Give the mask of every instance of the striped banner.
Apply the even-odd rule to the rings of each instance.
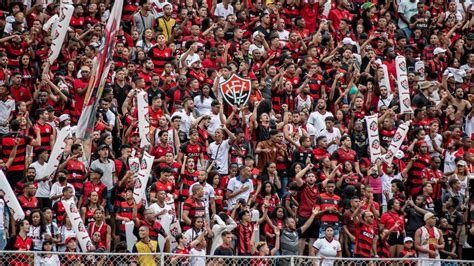
[[[25,218],[25,214],[9,183],[8,182],[6,177],[3,171],[0,171],[0,190],[1,190],[5,193],[4,198],[5,203],[10,209],[11,214],[12,214],[15,221],[17,221],[21,220]]]
[[[389,165],[393,164],[392,163],[393,158],[395,155],[399,150],[408,132],[409,128],[409,122],[400,125],[397,130],[389,146],[384,158],[383,158],[385,162]]]
[[[74,7],[71,0],[64,0],[60,2],[59,20],[58,20],[53,23],[52,29],[52,33],[51,35],[53,38],[50,49],[48,53],[48,61],[51,66],[54,63],[58,56],[62,48],[67,31],[74,11]]]
[[[76,135],[77,139],[83,139],[84,155],[89,162],[91,153],[92,141],[92,135],[94,128],[96,117],[96,113],[106,80],[111,66],[112,60],[113,49],[115,45],[116,33],[118,31],[120,23],[123,4],[123,0],[116,0],[113,7],[105,29],[104,39],[91,74],[91,80],[87,91],[81,116],[78,123]]]
[[[400,109],[401,113],[412,113],[413,111],[411,107],[411,101],[410,97],[408,79],[407,74],[407,70],[406,61],[404,56],[397,56],[395,60],[396,69],[397,77],[397,84],[400,102]]]
[[[365,120],[367,125],[367,129],[369,141],[369,147],[371,162],[374,164],[378,161],[381,156],[381,151],[379,135],[378,122],[378,114],[377,114],[369,116],[365,116]]]

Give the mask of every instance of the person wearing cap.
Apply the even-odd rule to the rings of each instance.
[[[434,49],[433,54],[434,55],[433,59],[429,60],[425,63],[425,72],[428,73],[435,72],[438,82],[441,82],[444,71],[447,67],[447,63],[446,63],[448,59],[446,53],[447,50],[440,47],[438,47]]]
[[[429,81],[422,81],[418,83],[418,85],[419,89],[417,94],[414,96],[411,102],[412,106],[414,106],[417,108],[421,108],[432,104],[433,100],[432,99],[432,94],[434,89],[431,82]]]
[[[112,212],[113,206],[111,201],[112,191],[114,187],[118,180],[116,174],[114,161],[109,158],[110,151],[110,147],[106,144],[102,144],[97,148],[98,159],[91,162],[90,168],[96,168],[101,169],[103,173],[101,177],[101,181],[107,188],[107,209]]]
[[[403,241],[403,248],[400,252],[400,257],[405,258],[415,258],[417,257],[417,253],[415,249],[414,248],[414,243],[413,238],[409,237],[405,237]]]
[[[425,214],[423,219],[425,223],[425,225],[421,227],[416,231],[414,240],[415,248],[418,252],[420,258],[440,259],[439,250],[444,250],[444,240],[441,231],[435,227],[436,223],[436,217],[433,213],[429,212]],[[441,263],[437,261],[435,262],[429,262],[423,261],[421,265],[440,265]]]

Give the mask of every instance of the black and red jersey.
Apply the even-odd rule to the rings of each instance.
[[[323,88],[323,76],[321,75],[316,75],[312,77],[311,77],[308,83],[309,89],[309,95],[315,100],[319,99],[321,95],[321,91]]]
[[[192,185],[197,182],[197,178],[199,174],[198,171],[189,172],[188,170],[185,170],[184,175],[181,175],[180,181],[181,185],[180,194],[185,198],[189,196],[189,189],[191,186]]]
[[[344,149],[340,148],[339,148],[332,154],[331,159],[332,161],[336,161],[339,164],[343,164],[347,161],[353,162],[354,163],[358,161],[357,158],[357,154],[354,150],[350,149],[346,151]]]
[[[98,193],[99,198],[99,202],[106,198],[106,192],[107,188],[106,187],[103,183],[99,181],[99,183],[95,184],[91,181],[88,181],[84,183],[84,184],[82,192],[82,197],[84,202],[81,203],[85,205],[85,201],[91,193],[92,192],[94,191]]]
[[[15,145],[15,138],[19,138],[20,140],[17,147],[16,155],[11,166],[8,169],[8,171],[24,171],[26,167],[25,168],[26,152],[26,147],[31,144],[32,138],[28,136],[15,133],[7,133],[1,138],[2,154],[2,158],[4,162],[7,162],[12,151]]]
[[[41,138],[41,144],[40,146],[50,152],[52,149],[50,142],[51,136],[54,132],[52,126],[47,123],[43,123],[45,124],[43,125],[36,123],[29,131],[29,135],[34,136],[36,136],[36,130],[39,130]],[[34,149],[36,151],[39,147]]]
[[[434,200],[441,200],[442,191],[442,187],[441,178],[443,178],[443,173],[441,170],[437,169],[438,170],[433,170],[430,168],[426,168],[422,170],[422,179],[427,181],[428,182],[432,182],[433,192],[431,196]]]
[[[123,21],[127,21],[127,22],[131,20],[134,13],[138,11],[140,0],[125,0],[124,3],[122,14],[122,17]]]
[[[334,194],[331,196],[326,193],[321,193],[316,199],[316,206],[318,206],[321,212],[329,208],[334,207],[337,211],[341,211],[342,209],[341,202],[341,198],[337,195]],[[336,213],[326,213],[322,215],[321,214],[320,221],[323,222],[339,222],[339,215]]]
[[[180,148],[180,152],[181,152],[189,158],[193,158],[195,162],[196,163],[197,163],[201,155],[202,153],[203,155],[203,147],[199,144],[193,144],[190,142],[185,142]]]
[[[174,113],[178,108],[182,108],[183,106],[183,100],[188,97],[192,97],[189,91],[185,88],[184,89],[177,87],[176,87],[167,91],[166,100],[169,104],[170,108],[170,113]]]
[[[241,224],[243,223],[238,223],[236,230],[237,244],[238,255],[251,255],[251,238],[253,231],[253,226],[250,222],[248,225]]]
[[[116,215],[127,218],[131,220],[133,220],[133,209],[135,205],[134,201],[130,204],[126,201],[121,201],[116,208]],[[137,213],[138,217],[136,218],[140,219],[140,214],[144,212],[143,211],[144,209],[141,203],[137,204]],[[124,233],[125,233],[125,226],[122,222],[117,220],[117,221],[120,225],[116,228],[119,228],[119,232]]]
[[[421,187],[423,184],[423,177],[422,173],[423,169],[427,168],[430,166],[431,162],[431,158],[429,154],[425,154],[427,155],[419,155],[419,158],[413,162],[412,166],[409,172],[408,178],[408,182],[411,186],[411,195],[415,195],[419,193],[421,191]]]
[[[61,224],[66,215],[65,207],[64,206],[61,200],[59,200],[53,204],[52,210],[55,215],[56,219],[58,224]]]
[[[193,220],[194,217],[201,217],[205,215],[205,206],[203,202],[194,198],[195,197],[190,197],[184,201],[183,208],[183,212],[184,210],[188,211],[188,215],[189,219]],[[184,226],[182,230],[186,230],[190,228],[189,226]]]
[[[389,130],[383,129],[381,130],[380,131],[380,140],[381,146],[385,147],[383,148],[388,148],[396,132],[396,129]]]
[[[163,227],[162,226],[158,221],[154,221],[154,223],[150,224],[144,220],[141,220],[139,225],[138,227],[142,226],[146,226],[149,230],[149,235],[150,239],[157,241],[158,239],[158,235],[160,234],[163,236],[167,235],[166,234]]]
[[[174,185],[170,182],[163,183],[161,180],[157,180],[150,188],[150,192],[156,192],[162,190],[166,193],[172,194],[174,191]]]
[[[148,56],[152,59],[154,66],[154,72],[160,74],[164,73],[164,67],[167,62],[172,55],[172,51],[169,47],[165,47],[162,49],[157,45],[153,47],[148,51]]]
[[[34,196],[29,199],[27,198],[23,195],[22,194],[19,198],[18,196],[18,200],[20,204],[20,205],[25,213],[26,216],[29,216],[30,212],[35,209],[38,209],[38,199],[35,197]]]
[[[75,191],[82,191],[82,190],[84,183],[84,179],[86,174],[86,170],[85,165],[84,163],[78,160],[69,160],[66,164],[65,168],[69,173],[67,178],[69,183],[74,187]]]
[[[354,254],[360,257],[370,258],[371,256],[371,252],[373,244],[373,241],[375,241],[375,237],[376,235],[373,227],[363,224],[357,228],[356,237],[356,244]]]

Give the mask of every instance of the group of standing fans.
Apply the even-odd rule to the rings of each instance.
[[[258,0],[254,1],[214,0],[125,0],[110,71],[97,111],[90,158],[82,140],[75,138],[93,68],[93,61],[103,41],[104,27],[114,1],[92,0],[73,0],[74,10],[66,38],[57,61],[45,69],[51,41],[51,21],[58,17],[60,1],[26,0],[22,2],[2,1],[0,10],[0,165],[25,214],[25,220],[15,221],[3,198],[4,192],[0,187],[0,249],[73,252],[80,251],[76,234],[61,201],[75,200],[95,252],[127,252],[126,223],[133,222],[136,240],[130,253],[172,252],[176,254],[261,256],[274,255],[306,255],[324,257],[323,264],[332,265],[331,257],[473,259],[464,251],[474,245],[474,198],[470,196],[474,162],[474,84],[474,6],[472,1],[408,0],[365,2],[357,0]],[[371,161],[365,116],[378,114],[378,131],[383,159],[401,123],[409,123],[409,131],[392,163]],[[219,86],[235,74],[251,81],[251,94],[246,105],[234,106],[224,99]],[[405,56],[412,113],[401,113],[395,60],[397,56]],[[135,202],[134,192],[140,160],[145,152],[155,158],[147,184],[146,201]],[[147,138],[151,144],[141,147],[137,95],[143,91],[148,95],[150,129]],[[59,131],[65,127],[72,128],[54,175],[44,176]],[[87,257],[75,254],[60,257],[49,254],[38,257],[40,265],[73,265],[90,262]],[[205,265],[205,259],[176,257],[170,263],[182,265]],[[26,254],[16,254],[11,265],[25,265]],[[133,263],[153,265],[153,258],[139,256]],[[264,259],[251,261],[257,266],[270,263]]]

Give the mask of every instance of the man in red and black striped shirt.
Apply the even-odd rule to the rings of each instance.
[[[81,144],[73,144],[71,147],[72,156],[63,163],[57,168],[62,169],[66,169],[69,173],[67,177],[69,183],[74,186],[77,198],[80,198],[83,189],[84,181],[86,173],[86,169],[85,164],[78,159],[83,157],[82,156],[83,153]]]
[[[149,235],[150,239],[157,241],[158,241],[158,235],[161,234],[166,239],[167,235],[164,229],[160,223],[156,220],[154,212],[150,209],[146,209],[143,214],[143,218],[140,222],[136,228],[137,229],[141,226],[146,226],[149,230]]]
[[[354,256],[358,258],[371,258],[372,254],[376,255],[375,251],[376,236],[375,231],[372,225],[373,223],[374,215],[371,211],[366,211],[361,214],[361,218],[360,224],[356,232],[356,244],[355,249]]]
[[[197,184],[192,187],[192,196],[185,200],[183,206],[182,221],[183,219],[184,225],[183,230],[186,230],[190,228],[192,220],[196,217],[203,217],[205,214],[205,207],[204,203],[202,199],[204,195],[204,188],[199,184]]]
[[[41,141],[39,132],[35,133],[36,139],[32,139],[31,137],[24,135],[19,132],[20,126],[18,120],[13,120],[10,125],[11,127],[11,132],[6,134],[1,137],[0,142],[2,152],[1,154],[3,162],[7,162],[13,149],[16,144],[17,146],[16,155],[11,166],[8,169],[6,176],[8,177],[8,181],[11,187],[14,188],[17,182],[18,182],[24,178],[24,174],[26,162],[27,150],[27,145],[31,145],[36,147],[40,145]],[[17,138],[19,139],[18,143],[14,142]]]
[[[340,217],[342,217],[341,211],[342,209],[341,202],[342,204],[341,198],[337,195],[333,194],[336,187],[335,181],[329,180],[326,184],[326,192],[319,195],[316,199],[316,204],[315,208],[319,211],[319,216],[321,224],[320,226],[319,237],[320,238],[324,237],[326,228],[329,226],[333,228],[334,232],[334,236],[337,241],[339,239],[340,225]]]
[[[118,206],[116,206],[116,235],[120,236],[120,240],[125,240],[125,224],[122,222],[128,222],[132,221],[136,224],[141,223],[138,214],[143,212],[143,206],[140,204],[136,204],[133,195],[133,190],[130,188],[128,188],[125,195],[126,200],[119,202]]]
[[[172,54],[172,50],[168,47],[166,45],[166,39],[165,35],[161,32],[157,33],[157,45],[153,46],[148,52],[148,56],[152,59],[154,66],[154,72],[158,74],[160,74],[164,72],[164,67],[166,63],[170,60]]]
[[[46,150],[50,152],[51,151],[56,139],[56,133],[52,126],[47,123],[46,124],[46,119],[49,114],[45,109],[41,108],[36,110],[35,116],[37,120],[35,124],[31,129],[30,127],[30,135],[35,135],[39,132],[41,136],[41,147],[45,148]],[[35,149],[35,153],[36,151],[38,149]]]

